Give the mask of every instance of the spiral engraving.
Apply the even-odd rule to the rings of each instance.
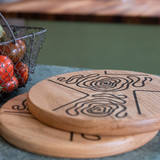
[[[102,76],[99,74],[91,74],[84,76],[86,75],[79,74],[81,75],[75,75],[68,78],[62,77],[57,78],[58,81],[64,82],[67,84],[74,84],[79,87],[89,89],[96,92],[112,92],[121,91],[125,90],[129,88],[129,85],[131,85],[134,87],[142,87],[144,86],[146,81],[152,81],[152,78],[150,77],[144,76],[130,75],[123,77],[115,76],[117,75],[111,76],[108,75]]]
[[[152,79],[150,76],[142,74],[138,75],[139,74],[108,74],[107,71],[104,71],[104,74],[95,73],[86,75],[84,74],[79,74],[68,77],[58,77],[56,81],[49,79],[47,80],[49,81],[67,88],[76,92],[86,95],[73,101],[53,109],[53,111],[55,111],[65,107],[65,112],[70,116],[77,116],[80,114],[93,117],[101,117],[114,116],[117,118],[123,118],[127,116],[128,114],[126,105],[128,96],[123,92],[121,91],[124,91],[130,88],[131,92],[136,89],[144,87],[148,83],[152,81]],[[139,107],[138,109],[137,107],[138,113],[139,114],[141,114]],[[88,91],[93,91],[91,92]]]
[[[123,105],[127,102],[124,100],[128,97],[124,95],[120,95],[116,96],[112,94],[96,94],[91,96],[94,98],[81,101],[78,102],[73,104],[73,106],[66,109],[66,113],[71,116],[76,116],[82,113],[88,116],[97,117],[103,117],[110,116],[111,114],[118,118],[122,118],[126,116],[127,116],[126,109],[127,108]]]

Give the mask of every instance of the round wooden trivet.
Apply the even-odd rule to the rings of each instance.
[[[107,70],[92,70],[88,71],[83,71],[70,73],[56,76],[42,81],[32,87],[28,94],[27,102],[30,112],[39,120],[49,125],[63,130],[89,134],[108,135],[126,135],[143,133],[160,129],[160,77],[138,72]]]
[[[92,135],[82,134],[77,134],[72,132],[68,132],[52,128],[40,122],[34,118],[32,116],[27,109],[26,104],[26,94],[18,96],[13,99],[9,101],[2,107],[0,115],[0,124],[1,134],[7,141],[21,149],[35,153],[52,156],[72,158],[93,158],[114,155],[130,151],[139,147],[150,141],[157,133],[159,131],[150,132],[138,135],[109,137],[105,136]]]

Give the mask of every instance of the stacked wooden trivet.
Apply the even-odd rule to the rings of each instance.
[[[160,128],[160,78],[157,76],[137,72],[108,70],[92,70],[90,71],[86,71],[76,72],[55,76],[42,81],[33,86],[29,92],[16,97],[6,103],[1,109],[0,122],[1,135],[9,142],[19,148],[35,153],[51,156],[73,158],[92,158],[115,155],[135,149],[145,144],[154,138]]]

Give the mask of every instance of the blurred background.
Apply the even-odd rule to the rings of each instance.
[[[137,23],[138,24],[126,23],[103,22],[77,21],[69,21],[66,19],[60,21],[56,20],[45,20],[45,18],[42,20],[34,18],[25,19],[7,16],[7,20],[8,20],[10,24],[14,24],[32,26],[42,26],[47,28],[47,33],[46,40],[38,58],[38,63],[41,64],[52,65],[65,66],[86,68],[97,69],[113,69],[130,70],[156,74],[160,75],[160,25],[151,24]],[[11,4],[7,1],[0,0],[0,5],[6,3]]]

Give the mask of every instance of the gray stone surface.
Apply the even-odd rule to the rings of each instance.
[[[154,139],[147,144],[133,151],[115,156],[109,157],[107,157],[95,159],[92,160],[139,160],[160,160],[160,132]],[[15,92],[10,95],[10,99],[12,97],[28,91],[33,85],[42,80],[46,78],[51,77],[56,75],[74,71],[85,70],[85,69],[74,68],[66,67],[52,66],[42,65],[38,65],[36,68],[35,74],[33,75],[32,76],[32,80],[28,82],[28,83],[25,88],[21,88],[17,91],[19,92]],[[23,151],[13,146],[7,142],[1,137],[0,138],[0,160],[58,160],[56,159],[62,160],[66,160],[63,158],[59,158],[43,156],[26,152],[27,151]],[[0,105],[2,105],[4,102],[3,103],[1,99]],[[70,159],[65,159],[68,160]]]

